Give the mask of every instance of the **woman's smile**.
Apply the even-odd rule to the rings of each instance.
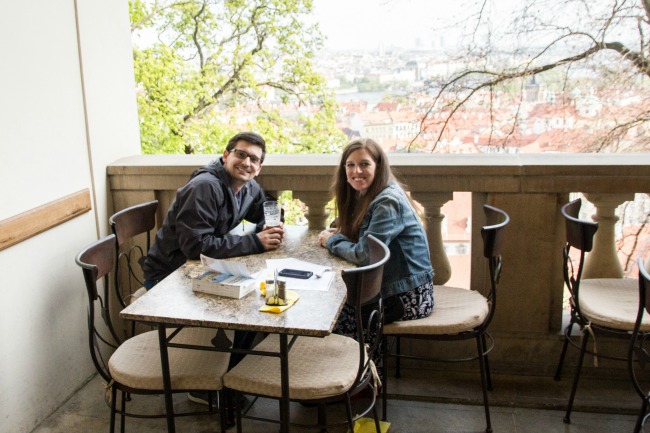
[[[365,149],[361,148],[351,153],[345,163],[347,180],[351,186],[363,195],[372,184],[375,176],[376,164],[369,152]]]

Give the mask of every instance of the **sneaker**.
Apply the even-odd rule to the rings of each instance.
[[[188,400],[198,404],[208,406],[209,393],[204,391],[197,391],[193,392],[188,392]],[[234,409],[226,407],[226,419],[225,421],[226,427],[231,427],[235,425],[235,418]],[[217,396],[215,392],[213,399],[213,408],[219,411]]]
[[[188,399],[193,402],[207,406],[209,405],[209,393],[207,392],[189,392],[188,395]],[[213,407],[216,407],[216,398],[214,398],[213,405]]]
[[[204,391],[194,391],[188,393],[188,399],[192,402],[208,406],[209,393]],[[240,406],[243,410],[247,408],[252,402],[244,395],[240,393]],[[213,398],[213,407],[218,408],[218,402],[216,392]]]

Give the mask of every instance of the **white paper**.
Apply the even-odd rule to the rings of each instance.
[[[334,272],[329,267],[293,258],[288,258],[284,259],[266,259],[267,270],[266,274],[273,275],[274,270],[281,270],[286,268],[306,271],[310,271],[314,273],[309,279],[305,279],[282,277],[281,278],[286,281],[286,288],[290,290],[299,290],[328,291],[334,276]]]
[[[237,262],[211,258],[202,254],[200,256],[201,262],[205,267],[211,270],[216,272],[228,274],[236,276],[240,276],[250,278],[254,278],[249,271],[244,263]]]

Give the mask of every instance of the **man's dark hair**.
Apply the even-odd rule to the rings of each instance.
[[[261,147],[262,151],[263,151],[261,160],[263,161],[265,156],[266,150],[266,144],[264,140],[260,135],[253,132],[243,132],[237,134],[230,139],[225,150],[230,151],[235,148],[238,141],[244,141],[257,146]]]

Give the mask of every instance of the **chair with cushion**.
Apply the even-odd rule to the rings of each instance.
[[[110,314],[109,287],[109,274],[114,270],[116,241],[115,235],[110,235],[82,249],[76,258],[76,263],[82,268],[88,296],[88,323],[90,355],[98,372],[111,389],[110,432],[114,432],[116,412],[121,414],[121,433],[125,431],[125,416],[165,418],[165,414],[138,414],[127,412],[126,402],[131,394],[164,394],[158,331],[145,332],[120,343],[112,341],[112,336],[105,335],[106,322],[102,323],[99,317],[106,317]],[[223,376],[227,369],[230,354],[214,351],[171,348],[169,352],[169,359],[172,388],[174,392],[187,392],[193,390],[215,392],[218,398],[223,387]],[[169,330],[170,334],[175,333],[174,342],[212,347],[211,340],[216,332],[212,329],[196,328],[184,328],[180,330]],[[221,431],[225,431],[224,404],[219,404]],[[116,399],[118,389],[121,393],[120,407],[118,410]],[[208,411],[199,412],[216,414],[216,409],[210,406]],[[103,280],[103,289],[97,285],[98,280]],[[95,312],[97,303],[101,309],[100,313]]]
[[[384,264],[390,256],[388,247],[375,238],[369,235],[370,263],[365,266],[342,271],[342,278],[347,288],[347,304],[356,308],[357,339],[335,334],[331,334],[324,338],[301,336],[292,338],[289,354],[289,399],[318,406],[318,423],[301,427],[326,428],[325,404],[343,401],[346,406],[346,421],[338,424],[347,424],[350,431],[354,431],[354,421],[372,411],[376,430],[380,433],[379,418],[375,407],[376,399],[375,367],[368,354],[377,349],[380,341],[383,309],[380,294]],[[281,397],[280,359],[257,355],[249,355],[225,375],[224,382],[227,387],[241,393],[278,399]],[[370,403],[353,416],[351,397],[366,389],[371,389]],[[255,347],[255,351],[279,352],[279,337],[271,334]],[[242,431],[241,418],[245,416],[237,409],[237,419],[238,433]],[[245,418],[260,419],[247,414]]]
[[[384,368],[385,372],[382,392],[383,408],[383,419],[387,419],[387,403],[389,359],[395,358],[396,377],[400,378],[401,358],[415,359],[429,361],[468,361],[478,359],[479,363],[487,432],[492,432],[487,391],[492,389],[488,359],[488,354],[495,344],[487,329],[495,312],[497,291],[501,272],[501,249],[504,230],[510,219],[506,212],[488,205],[483,205],[486,218],[486,225],[481,228],[483,243],[483,254],[487,261],[489,272],[488,291],[485,296],[476,290],[444,286],[434,286],[434,307],[431,315],[425,318],[405,321],[398,321],[384,326]],[[408,355],[401,352],[401,343],[404,338],[413,339],[442,341],[475,339],[478,353],[470,357],[459,359],[446,359]],[[389,345],[391,341],[394,345],[394,352]],[[488,337],[490,341],[489,347],[487,343]]]
[[[151,231],[155,228],[156,216],[159,201],[155,200],[126,208],[112,215],[109,219],[109,223],[117,241],[116,246],[116,268],[114,274],[114,287],[118,301],[123,308],[147,291],[143,286],[142,264],[151,244]],[[134,322],[129,335],[134,335]],[[110,329],[114,332],[111,322],[109,323]]]
[[[637,280],[629,278],[606,278],[586,279],[582,278],[586,254],[593,249],[593,238],[598,228],[598,223],[578,219],[582,201],[577,199],[564,205],[560,211],[565,221],[566,244],[563,250],[563,271],[565,283],[570,295],[570,321],[564,331],[564,343],[554,380],[560,380],[566,353],[569,343],[580,350],[564,421],[569,423],[585,354],[596,354],[588,349],[590,338],[595,341],[597,336],[621,337],[627,341],[634,327],[634,323],[639,302],[637,284]],[[605,354],[600,352],[597,354],[597,358],[625,361],[627,357],[625,353],[615,354],[611,353]],[[579,327],[581,338],[580,344],[571,337],[575,325]]]

